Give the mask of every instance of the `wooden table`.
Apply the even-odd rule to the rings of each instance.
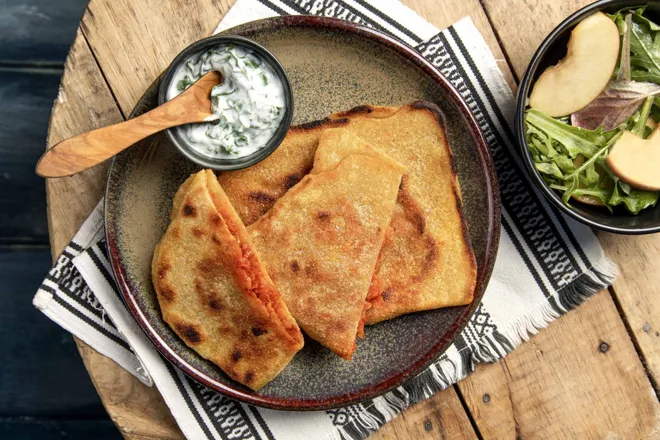
[[[562,317],[498,363],[479,366],[474,373],[460,383],[411,408],[373,435],[373,439],[564,438],[590,438],[605,439],[660,438],[660,407],[658,403],[658,380],[660,373],[660,236],[626,237],[602,233],[598,235],[607,253],[621,265],[621,275],[612,288],[599,292],[578,309]],[[121,120],[127,116],[145,89],[185,45],[210,34],[234,0],[92,0],[87,8],[66,63],[59,96],[54,105],[48,140],[50,145],[75,134]],[[546,34],[567,15],[587,4],[587,0],[518,0],[514,3],[506,0],[403,0],[409,6],[440,29],[469,14],[485,38],[513,90],[534,51]],[[147,388],[114,363],[78,340],[80,354],[110,416],[124,436],[131,439],[177,439],[183,437],[156,388]],[[47,181],[50,233],[53,257],[57,257],[104,193],[107,167],[106,163],[72,178]]]

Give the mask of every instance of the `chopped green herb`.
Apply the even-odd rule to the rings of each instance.
[[[196,124],[185,130],[191,140],[202,153],[210,155],[239,155],[259,148],[261,143],[270,138],[281,122],[284,102],[280,83],[276,81],[277,77],[269,78],[273,74],[268,65],[250,50],[230,44],[202,53],[186,61],[183,70],[176,78],[178,89],[182,91],[207,72],[214,70],[220,71],[223,79],[221,84],[216,85],[211,92],[211,106],[215,119],[210,118],[206,124]]]
[[[194,83],[187,74],[184,78],[177,83],[177,90],[182,92],[183,91],[187,89],[188,87]]]

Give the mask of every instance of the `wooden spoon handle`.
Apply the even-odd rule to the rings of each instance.
[[[36,169],[37,174],[44,177],[60,177],[72,175],[96,165],[108,159],[148,136],[167,128],[187,123],[204,121],[204,117],[211,114],[201,112],[191,105],[186,105],[189,99],[181,95],[182,100],[176,98],[140,116],[130,120],[98,129],[64,140],[46,151],[37,164]]]

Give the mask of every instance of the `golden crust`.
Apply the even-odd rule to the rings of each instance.
[[[246,169],[222,173],[218,177],[219,181],[244,224],[248,226],[253,223],[267,212],[279,198],[302,179],[311,170],[319,138],[325,128],[339,127],[346,124],[346,120],[338,119],[332,121],[328,119],[298,126],[292,127],[282,143],[268,158]]]
[[[285,141],[272,155],[257,166],[238,172],[225,173],[219,176],[229,198],[246,224],[250,224],[270,209],[295,181],[310,172],[320,136],[327,128],[340,128],[354,133],[380,151],[406,166],[408,170],[401,187],[390,226],[392,230],[382,249],[380,270],[375,274],[372,288],[381,292],[372,300],[373,306],[367,313],[367,323],[372,324],[407,313],[435,308],[469,304],[473,299],[477,268],[463,216],[459,185],[452,161],[451,153],[442,126],[441,113],[433,103],[417,102],[410,105],[399,107],[360,106],[298,129],[292,129]]]
[[[248,228],[255,247],[267,265],[268,271],[297,322],[308,335],[344,358],[350,359],[355,348],[355,340],[362,317],[362,313],[377,259],[397,196],[398,188],[404,168],[370,148],[353,134],[345,132],[340,134],[353,147],[337,154],[338,138],[324,135],[317,151],[314,173],[306,176],[275,203],[268,213]],[[333,155],[332,159],[324,160],[325,153]],[[322,170],[316,168],[316,163],[323,164]]]
[[[164,319],[187,345],[222,368],[231,378],[255,390],[261,388],[281,371],[303,345],[302,335],[253,249],[246,231],[212,172],[206,169],[190,177],[182,186],[175,197],[171,223],[154,253],[152,264],[152,278]]]

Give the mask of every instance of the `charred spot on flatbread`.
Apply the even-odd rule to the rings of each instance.
[[[210,298],[208,301],[208,305],[211,309],[215,311],[219,311],[223,309],[223,307],[219,300],[214,298]]]
[[[259,327],[253,327],[252,326],[251,331],[254,336],[260,336],[267,333],[267,331],[265,328]]]
[[[162,264],[161,264],[157,272],[158,279],[161,280],[166,276],[168,271],[171,269],[171,264],[170,264],[166,262]]]
[[[172,289],[168,287],[162,287],[160,290],[160,296],[165,300],[169,302],[171,302],[175,299],[176,295],[173,289]]]
[[[285,190],[287,190],[291,188],[301,181],[304,176],[305,175],[295,174],[291,174],[286,177],[283,187],[284,185]]]
[[[184,342],[202,356],[216,364],[230,377],[255,390],[261,388],[281,371],[303,345],[304,341],[299,329],[252,247],[248,234],[226,197],[214,174],[208,169],[190,177],[181,187],[175,198],[171,223],[154,253],[152,264],[152,278],[164,320]],[[263,329],[263,336],[259,338],[253,336],[252,328]],[[249,383],[244,380],[249,372]]]
[[[372,106],[368,105],[361,105],[352,108],[346,111],[342,112],[336,114],[337,117],[348,117],[360,114],[368,114],[372,113],[374,109]]]
[[[188,343],[193,344],[193,345],[202,342],[203,338],[201,331],[198,326],[188,323],[184,323],[180,322],[178,323],[174,323],[174,327],[178,335]]]
[[[183,208],[183,215],[187,217],[195,217],[196,215],[196,211],[195,207],[190,204],[191,203],[186,203]]]
[[[361,329],[364,306],[384,236],[383,232],[390,221],[404,167],[370,147],[353,134],[344,132],[338,134],[330,129],[322,135],[311,172],[276,202],[267,214],[248,227],[257,250],[264,260],[271,276],[297,321],[307,334],[345,359],[350,359],[355,348],[355,339]]]

